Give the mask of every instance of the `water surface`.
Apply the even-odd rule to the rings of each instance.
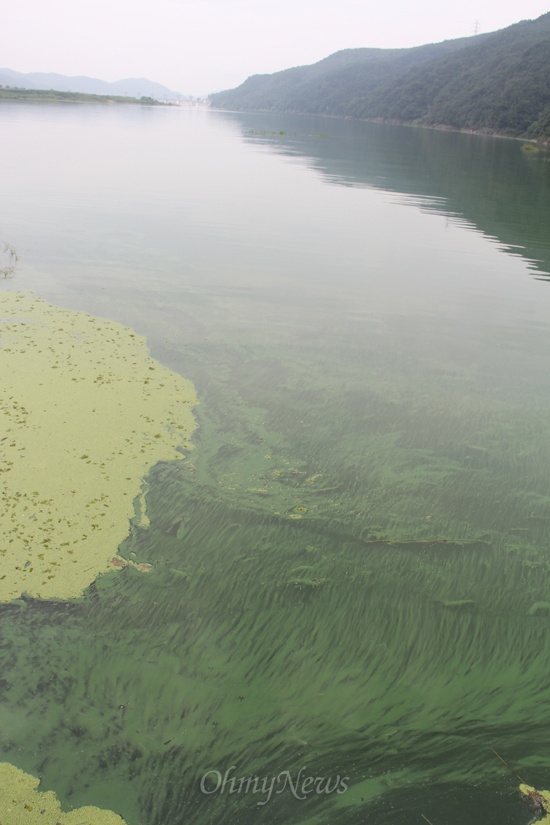
[[[148,337],[154,357],[196,383],[200,423],[191,462],[159,463],[148,476],[149,530],[133,525],[120,553],[155,567],[146,578],[131,569],[99,579],[84,600],[65,604],[24,601],[0,609],[0,735],[4,758],[40,777],[69,807],[90,804],[112,808],[134,825],[197,823],[421,823],[525,823],[532,815],[515,793],[519,780],[491,752],[494,747],[531,785],[548,787],[548,700],[550,388],[548,304],[550,191],[547,158],[522,152],[520,142],[339,120],[168,109],[2,104],[2,235],[22,255],[16,280],[0,286],[34,289],[52,302],[123,322]],[[313,793],[299,801],[287,788],[259,807],[260,794],[203,792],[202,775],[232,768],[238,777],[290,775],[349,777],[346,793]]]

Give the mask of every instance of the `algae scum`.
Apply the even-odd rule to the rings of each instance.
[[[126,328],[79,313],[64,311],[26,294],[3,293],[0,309],[2,396],[0,409],[3,435],[0,445],[2,465],[0,526],[2,535],[0,589],[0,602],[16,598],[23,593],[40,598],[68,598],[76,596],[109,566],[109,552],[125,537],[134,499],[146,470],[159,459],[176,457],[195,427],[190,407],[196,400],[193,386],[153,361],[147,354],[145,342]]]
[[[518,402],[486,387],[480,395],[467,375],[460,383],[461,404],[450,388],[435,411],[425,380],[417,391],[418,375],[394,369],[390,386],[378,364],[349,359],[345,378],[336,356],[319,367],[315,340],[295,360],[280,350],[280,363],[259,349],[231,384],[205,385],[196,447],[186,460],[158,460],[147,475],[145,497],[148,523],[135,514],[118,553],[129,564],[95,579],[79,600],[42,600],[32,594],[0,606],[0,724],[2,759],[41,779],[40,791],[54,790],[65,810],[90,806],[116,812],[130,825],[180,825],[184,823],[408,823],[423,812],[433,823],[475,821],[521,822],[528,813],[520,801],[515,776],[506,774],[489,750],[505,739],[507,753],[532,783],[545,788],[550,599],[545,476],[550,429],[542,404],[525,415]],[[242,777],[322,777],[324,791],[302,794],[279,784],[272,795],[216,788],[216,775]],[[116,550],[108,536],[103,544],[103,570]],[[202,352],[187,358],[201,382]],[[266,397],[278,373],[277,394]],[[146,576],[138,568],[145,563],[153,565]],[[282,417],[298,423],[284,430]],[[309,398],[307,423],[300,418]]]

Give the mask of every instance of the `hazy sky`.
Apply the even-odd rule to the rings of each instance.
[[[454,3],[437,0],[261,0],[5,0],[0,26],[0,64],[21,72],[42,71],[98,77],[109,81],[133,77],[146,77],[185,94],[200,95],[236,86],[251,74],[268,73],[293,66],[312,63],[340,49],[354,47],[406,47],[500,29],[522,19],[536,18],[550,9],[550,0],[458,0]]]

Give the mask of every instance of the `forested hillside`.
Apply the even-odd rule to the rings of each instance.
[[[254,75],[236,89],[211,95],[212,106],[225,109],[299,112],[402,122],[536,138],[550,138],[550,12],[533,21],[524,21],[497,32],[408,49],[355,49],[339,52],[313,65],[294,68],[270,75]]]

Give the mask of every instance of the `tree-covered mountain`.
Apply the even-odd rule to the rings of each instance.
[[[352,49],[338,52],[313,65],[294,68],[268,75],[253,75],[236,89],[211,95],[211,105],[221,109],[297,112],[389,121],[537,138],[550,138],[550,12],[535,20],[523,21],[497,32],[406,49]]]

